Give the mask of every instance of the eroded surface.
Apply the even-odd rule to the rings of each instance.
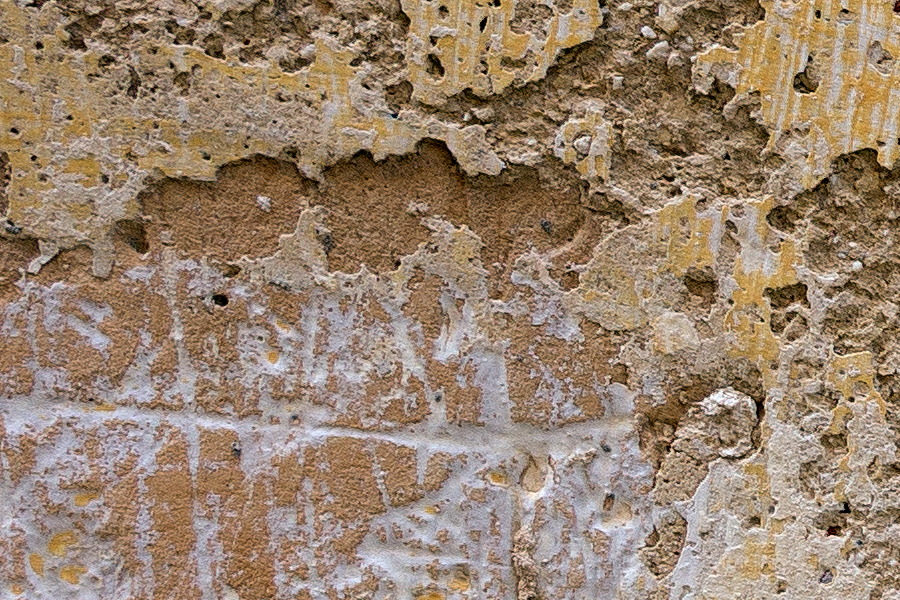
[[[324,2],[243,0],[145,3],[9,0],[0,10],[0,282],[0,598],[381,599],[573,598],[898,600],[900,485],[895,225],[900,184],[892,106],[899,17],[889,1],[639,2]]]

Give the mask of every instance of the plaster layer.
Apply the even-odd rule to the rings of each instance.
[[[889,1],[651,2],[182,0],[151,3],[5,0],[0,12],[0,365],[0,599],[479,599],[900,599],[898,401],[896,200],[900,191],[893,97],[899,16]]]

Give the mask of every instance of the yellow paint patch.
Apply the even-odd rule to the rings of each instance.
[[[90,76],[103,53],[91,49],[74,54],[62,44],[66,36],[60,27],[58,36],[35,36],[37,13],[12,2],[0,2],[0,20],[11,43],[0,43],[0,145],[17,175],[8,185],[8,216],[34,237],[57,240],[69,245],[105,236],[113,223],[99,216],[90,198],[98,196],[97,186],[123,212],[109,211],[120,219],[136,215],[137,205],[124,182],[139,183],[146,174],[157,170],[167,176],[212,180],[221,165],[257,154],[278,156],[288,144],[297,147],[297,163],[306,175],[314,175],[338,157],[352,155],[364,148],[377,158],[410,152],[424,136],[444,140],[467,172],[499,173],[503,164],[487,147],[483,128],[433,122],[409,121],[383,110],[360,111],[357,104],[358,88],[364,69],[353,64],[358,55],[322,37],[316,39],[315,62],[299,72],[285,72],[273,64],[246,65],[209,56],[199,49],[182,45],[135,45],[131,59],[148,72],[159,73],[173,67],[179,72],[192,72],[192,85],[210,92],[186,97],[182,112],[162,103],[146,103],[136,112],[133,106],[108,93],[108,78]],[[325,122],[314,122],[301,110],[279,133],[245,116],[233,101],[233,93],[249,94],[263,104],[290,97],[329,117]],[[571,25],[566,35],[554,39],[547,47],[549,57],[593,31],[600,10],[595,0],[576,0],[577,16],[559,21]],[[232,120],[240,124],[226,130],[209,128],[209,114]],[[49,169],[64,176],[71,185],[63,190],[44,174]],[[52,4],[41,11],[40,19],[63,19],[59,9]],[[104,152],[86,156],[83,147],[102,143]],[[55,219],[35,219],[34,214],[55,214]],[[43,50],[33,50],[39,37]]]
[[[498,471],[492,471],[488,474],[487,478],[490,483],[498,486],[505,487],[509,485],[509,480],[507,476],[503,473]]]
[[[897,21],[892,2],[881,0],[846,0],[839,2],[820,0],[761,0],[766,19],[735,33],[734,40],[737,50],[716,46],[698,56],[695,72],[700,89],[710,85],[712,72],[732,72],[738,99],[759,92],[762,118],[772,131],[768,149],[773,150],[783,133],[808,128],[808,134],[801,141],[807,154],[802,169],[802,183],[809,189],[828,172],[832,159],[865,148],[877,149],[880,164],[891,169],[900,153],[897,132],[900,128],[900,113],[896,109],[895,91],[900,88],[900,71],[882,68],[867,56],[879,48],[893,56],[900,56],[900,39],[896,33]],[[794,78],[811,64],[823,75],[815,90],[796,90]]]
[[[24,593],[24,589],[22,586],[18,585],[12,585],[10,589],[12,594],[15,595],[20,595]]]
[[[481,97],[499,93],[515,82],[522,84],[542,79],[561,51],[594,38],[596,30],[604,21],[599,3],[593,0],[574,0],[569,10],[563,14],[555,4],[545,5],[553,11],[542,31],[515,32],[511,26],[519,0],[499,2],[474,2],[470,0],[444,0],[440,3],[417,0],[401,0],[403,11],[410,18],[408,52],[409,81],[413,86],[415,98],[431,104],[441,104],[448,98],[468,88]]]
[[[31,568],[37,575],[42,576],[44,575],[44,560],[41,555],[36,553],[31,553],[28,558],[29,564]]]
[[[75,495],[73,500],[75,507],[83,507],[100,497],[100,494],[95,492],[82,492]]]
[[[59,574],[61,579],[73,585],[79,585],[81,576],[87,571],[82,565],[66,565],[61,568]]]
[[[676,276],[682,276],[691,268],[704,268],[714,265],[714,257],[710,243],[714,225],[713,218],[699,216],[696,209],[697,198],[689,195],[682,199],[666,205],[659,211],[657,219],[657,239],[667,244],[667,266]],[[720,222],[725,219],[720,215],[716,215]]]
[[[881,412],[882,416],[886,414],[886,405],[883,398],[874,386],[874,377],[875,373],[872,361],[872,352],[864,351],[842,356],[838,355],[834,356],[829,372],[828,379],[841,394],[847,399],[857,398],[876,402]]]
[[[602,179],[607,179],[609,175],[609,156],[612,139],[612,124],[603,117],[602,110],[599,105],[589,105],[583,118],[569,119],[560,129],[557,134],[554,146],[555,155],[566,163],[574,164],[576,168],[587,181],[594,185]],[[587,152],[575,147],[576,140],[585,136],[590,140]]]
[[[77,536],[71,531],[65,531],[54,535],[48,543],[48,549],[52,555],[61,557],[65,555],[69,546],[74,545],[78,540]]]
[[[278,352],[273,350],[274,351],[269,351],[267,354],[267,358],[268,362],[272,364],[276,364],[278,362],[279,358],[279,354]]]
[[[451,582],[450,581],[449,587],[451,590],[463,592],[468,591],[471,586],[469,578],[461,574],[457,574]]]

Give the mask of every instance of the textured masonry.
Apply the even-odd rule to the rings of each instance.
[[[158,0],[0,0],[0,493],[0,599],[307,600],[791,599],[900,600],[900,325],[898,117],[900,9],[890,0]]]

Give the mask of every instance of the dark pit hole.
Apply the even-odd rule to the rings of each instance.
[[[435,78],[442,78],[445,74],[445,70],[441,62],[437,56],[433,54],[429,54],[426,58],[426,71]]]
[[[507,69],[511,70],[515,70],[524,69],[528,64],[527,58],[528,54],[527,54],[521,58],[517,59],[513,59],[505,56],[501,58],[501,66]]]
[[[226,264],[222,269],[224,277],[228,278],[232,278],[237,276],[241,272],[241,268],[237,265],[231,264]]]
[[[479,29],[482,33],[483,32],[485,31],[487,24],[488,20],[487,16],[480,21],[479,25]]]
[[[229,300],[227,296],[223,294],[215,294],[212,296],[212,300],[215,305],[222,307],[227,306],[229,302]]]
[[[683,276],[682,281],[690,295],[694,297],[699,298],[704,306],[709,307],[716,303],[717,290],[717,283],[714,274],[711,269],[702,269],[692,268]]]
[[[116,222],[114,228],[114,235],[136,251],[141,254],[146,253],[149,249],[146,232],[142,222],[138,220],[131,219],[127,220],[121,220]]]
[[[789,233],[795,230],[797,221],[800,219],[800,215],[789,206],[777,206],[770,211],[766,218],[768,223],[776,229]]]
[[[127,88],[126,93],[129,97],[133,99],[137,98],[138,94],[141,84],[141,80],[136,70],[131,66],[129,66],[129,82]]]
[[[576,288],[580,285],[580,277],[578,272],[573,270],[567,270],[560,275],[559,282],[563,290],[570,291]]]
[[[799,304],[808,307],[810,306],[807,297],[807,287],[804,283],[800,282],[795,284],[778,288],[766,288],[764,294],[769,298],[772,309],[783,309],[793,304]]]
[[[819,81],[811,69],[813,62],[813,57],[809,56],[807,60],[807,64],[805,68],[795,75],[793,82],[793,88],[798,92],[802,94],[810,94],[815,92],[819,85]]]
[[[603,510],[608,512],[614,507],[615,499],[615,494],[611,493],[607,493],[605,497],[603,503]]]
[[[894,58],[892,54],[884,48],[880,42],[876,40],[870,44],[867,50],[867,59],[877,70],[885,74],[889,74],[893,68]]]
[[[842,533],[842,527],[838,525],[832,525],[826,529],[826,536],[840,536]]]

